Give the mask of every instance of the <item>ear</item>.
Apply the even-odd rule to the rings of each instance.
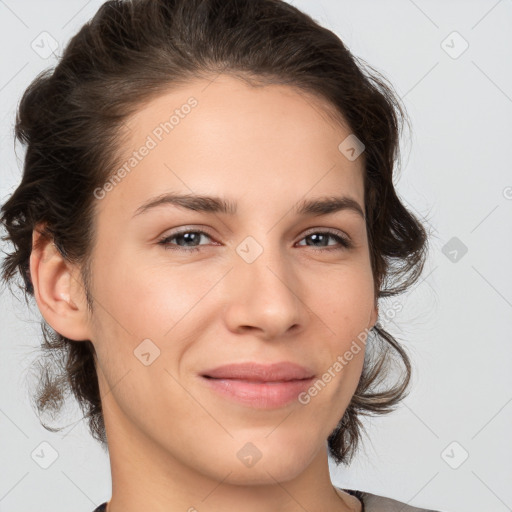
[[[52,241],[40,233],[36,227],[32,235],[32,250],[30,258],[30,274],[34,290],[34,296],[39,309],[46,322],[59,334],[72,340],[80,341],[90,339],[87,305],[85,292],[78,268],[66,261]]]

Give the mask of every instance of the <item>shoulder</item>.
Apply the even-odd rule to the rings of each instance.
[[[431,509],[419,508],[391,498],[374,494],[366,491],[359,491],[356,495],[361,498],[364,504],[364,512],[442,512]],[[355,491],[345,489],[344,491],[350,493],[355,493]]]

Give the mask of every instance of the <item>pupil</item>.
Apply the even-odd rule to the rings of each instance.
[[[194,236],[197,234],[193,233],[186,233],[181,235],[185,240],[185,242],[195,241],[194,240],[194,238],[198,238]]]
[[[322,238],[325,238],[324,235],[314,234],[309,236],[311,237],[310,238],[314,239],[312,240],[317,240],[317,241]]]

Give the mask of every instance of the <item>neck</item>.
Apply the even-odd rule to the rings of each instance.
[[[229,472],[219,478],[206,472],[195,471],[187,461],[180,461],[144,438],[126,438],[117,432],[108,443],[112,474],[112,497],[105,512],[140,512],[145,509],[154,512],[167,512],[172,509],[190,512],[201,512],[225,510],[243,510],[247,512],[305,512],[361,512],[360,503],[356,498],[334,487],[331,482],[328,465],[327,446],[321,449],[302,473],[287,481],[278,481],[267,471],[268,478],[253,481],[249,472],[245,481],[231,480]]]

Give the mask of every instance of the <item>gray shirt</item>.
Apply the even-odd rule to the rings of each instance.
[[[357,491],[346,489],[342,489],[338,488],[358,498],[363,504],[363,512],[441,512],[428,509],[420,508],[386,497],[377,495],[363,491]]]
[[[405,504],[396,500],[366,492],[361,492],[363,505],[363,512],[441,512],[429,509],[419,508]],[[107,504],[106,502],[95,509],[93,512],[104,512]],[[346,489],[344,491],[352,494],[356,491]]]

